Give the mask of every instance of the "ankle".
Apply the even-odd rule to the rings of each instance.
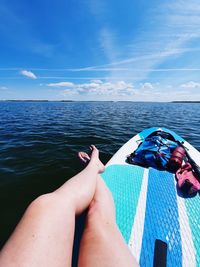
[[[95,169],[96,169],[98,174],[100,174],[104,172],[105,168],[104,164],[98,159],[97,161],[94,157],[94,159],[91,159],[88,165],[89,166],[90,166]]]

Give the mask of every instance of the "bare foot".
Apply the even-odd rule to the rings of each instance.
[[[78,156],[83,163],[87,164],[91,163],[89,164],[94,164],[98,167],[99,171],[97,172],[102,173],[103,173],[105,169],[105,167],[101,161],[100,162],[99,155],[99,150],[93,145],[90,146],[91,153],[90,157],[87,153],[83,152],[79,152],[78,155]]]

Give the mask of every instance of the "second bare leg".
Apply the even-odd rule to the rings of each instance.
[[[99,174],[95,195],[93,200],[89,207],[85,230],[82,238],[79,259],[79,267],[94,267],[129,267],[138,266],[138,265],[132,254],[130,252],[120,232],[116,223],[115,212],[115,207],[113,199],[111,194],[109,190],[102,179]]]

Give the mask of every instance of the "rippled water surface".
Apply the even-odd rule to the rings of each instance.
[[[96,144],[101,152],[101,158],[104,163],[127,141],[134,135],[146,128],[155,126],[166,127],[175,131],[198,149],[200,151],[200,104],[162,103],[143,103],[121,102],[0,102],[0,202],[1,218],[0,225],[1,229],[0,244],[2,245],[8,237],[29,203],[40,194],[52,191],[73,175],[79,171],[81,167],[76,155],[79,150],[84,150],[91,144]]]

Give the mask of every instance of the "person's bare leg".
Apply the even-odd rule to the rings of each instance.
[[[131,253],[120,232],[116,223],[115,212],[115,205],[111,193],[103,180],[99,174],[98,176],[97,185],[95,194],[94,198],[89,207],[86,222],[86,226],[82,237],[79,255],[79,267],[129,267],[138,266],[137,262]]]
[[[58,189],[52,193],[41,196],[31,203],[14,232],[3,248],[0,255],[0,266],[5,267],[10,267],[14,266],[27,267],[39,266],[58,267],[71,266],[72,250],[74,235],[75,215],[80,213],[87,208],[94,195],[95,191],[98,173],[102,172],[104,168],[98,157],[98,151],[94,146],[93,149],[90,162],[84,170],[75,176]]]

